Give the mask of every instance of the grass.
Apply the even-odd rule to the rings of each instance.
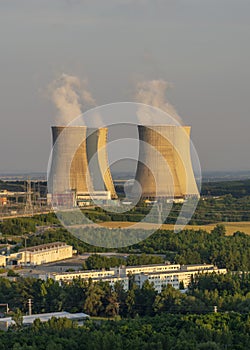
[[[187,224],[186,229],[192,229],[197,230],[202,229],[208,231],[206,232],[210,232],[217,224],[221,224],[225,225],[227,235],[232,235],[234,232],[239,231],[246,233],[246,234],[250,234],[250,222],[245,222],[241,221],[243,222],[220,222],[215,224],[203,225],[188,225]],[[115,222],[111,221],[113,222],[107,222],[99,223],[100,226],[111,228],[126,228],[131,226],[135,224],[136,223],[130,222]],[[154,224],[146,223],[142,223],[141,222],[140,227],[144,229],[151,229],[155,226]],[[167,230],[172,230],[174,229],[174,225],[170,224],[163,224],[160,228]]]

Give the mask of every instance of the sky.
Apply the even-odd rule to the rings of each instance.
[[[191,135],[198,154],[203,171],[227,171],[250,170],[250,107],[250,43],[250,0],[28,0],[0,0],[0,172],[46,172],[51,146],[51,136],[50,127],[56,123],[58,111],[51,97],[51,85],[63,74],[73,76],[84,82],[96,105],[100,105],[115,102],[135,100],[137,84],[144,81],[159,80],[168,82],[167,99],[174,106],[184,123],[192,127]]]

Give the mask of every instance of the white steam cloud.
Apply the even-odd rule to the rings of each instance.
[[[69,123],[83,113],[87,109],[96,105],[96,102],[92,95],[88,90],[88,80],[80,80],[77,76],[70,75],[63,73],[59,78],[55,79],[49,87],[51,98],[55,105],[58,111],[58,122],[65,124]]]
[[[78,117],[89,108],[96,106],[96,101],[88,89],[88,79],[81,80],[79,77],[63,73],[49,85],[50,98],[54,103],[58,111],[57,123],[68,124]],[[174,107],[168,101],[166,97],[167,90],[171,86],[164,80],[160,79],[158,80],[151,80],[138,82],[136,85],[135,101],[141,103],[156,107],[170,115],[177,123],[181,123],[181,119]],[[141,107],[139,112],[140,116],[140,120],[142,116],[144,122],[155,123],[154,117],[150,115],[147,108],[147,115],[143,114],[146,112]],[[98,122],[101,117],[98,116]]]
[[[170,87],[169,83],[164,80],[153,80],[138,82],[136,86],[136,90],[135,99],[137,102],[153,106],[158,108],[169,114],[172,117],[178,122],[181,123],[181,118],[178,114],[173,105],[168,102],[166,96],[167,89]]]

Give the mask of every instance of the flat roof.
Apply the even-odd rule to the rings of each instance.
[[[76,313],[72,314],[68,312],[63,312],[65,311],[61,312],[57,312],[40,314],[35,314],[31,315],[23,316],[23,323],[26,324],[31,324],[36,320],[34,319],[39,319],[42,321],[40,322],[45,322],[51,319],[52,317],[61,318],[65,317],[72,320],[77,320],[87,318],[91,317],[90,316],[84,313]],[[15,323],[12,318],[13,317],[6,317],[4,318],[0,318],[0,323],[3,322],[1,323],[15,324]]]
[[[113,276],[114,274],[114,270],[108,270],[102,269],[104,270],[83,270],[64,272],[51,272],[50,274],[54,276],[57,275],[67,275],[82,274],[99,273],[105,273],[103,272],[110,273],[110,276]]]
[[[164,263],[160,264],[156,264],[140,265],[124,266],[125,267],[121,266],[119,267],[121,268],[139,268],[150,267],[171,266],[182,266],[179,264],[169,264]]]
[[[193,273],[197,273],[209,271],[213,270],[214,271],[225,270],[224,268],[220,269],[216,269],[214,266],[206,269],[193,269],[187,270],[189,269],[183,269],[164,271],[145,272],[143,272],[139,273],[142,275],[148,276],[146,275],[162,275],[166,274],[170,275],[175,274],[180,274],[187,273],[185,274]]]
[[[34,252],[38,250],[50,249],[59,247],[70,246],[65,243],[66,242],[61,242],[57,241],[59,242],[55,242],[44,244],[39,245],[26,248],[26,249],[24,248],[18,251],[21,252],[25,251]]]
[[[205,267],[208,266],[206,267],[211,266],[216,266],[212,264],[201,263],[199,264],[184,264],[180,265],[183,267],[184,266],[192,267],[203,266]]]

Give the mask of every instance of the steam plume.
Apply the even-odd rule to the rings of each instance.
[[[166,96],[166,92],[169,87],[169,83],[164,80],[151,80],[147,81],[138,82],[136,86],[136,90],[135,101],[156,107],[157,107],[170,115],[179,122],[181,122],[181,118],[178,114],[174,107],[167,101]]]
[[[77,117],[82,114],[83,110],[86,110],[87,108],[95,106],[96,104],[95,100],[90,93],[87,88],[88,84],[88,80],[80,80],[77,76],[70,75],[63,73],[61,76],[53,81],[49,88],[51,94],[51,98],[55,105],[58,110],[58,118],[60,122],[67,124]]]

